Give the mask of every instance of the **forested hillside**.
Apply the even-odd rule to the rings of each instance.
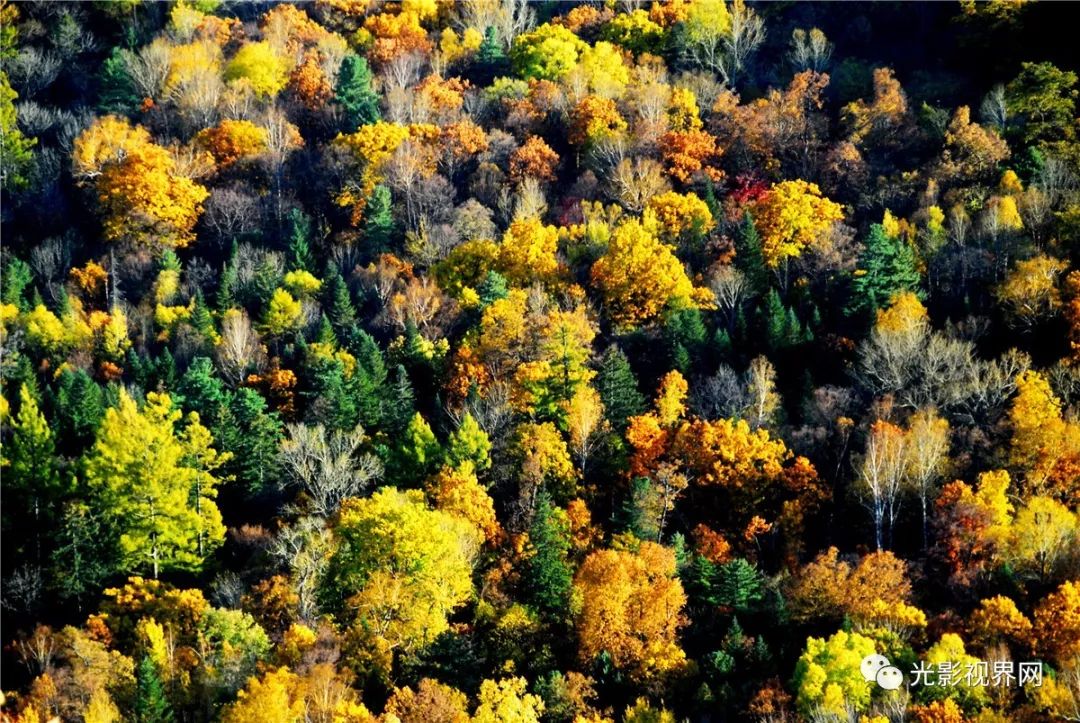
[[[996,723],[1080,720],[1080,128],[1074,7],[1061,3],[755,3],[691,0],[526,3],[521,0],[319,0],[307,3],[119,0],[114,2],[0,2],[2,634],[3,721],[113,723],[673,723],[681,721]]]

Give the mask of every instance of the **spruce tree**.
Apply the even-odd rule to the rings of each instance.
[[[415,411],[415,394],[408,373],[403,365],[398,364],[395,368],[386,403],[384,418],[385,431],[392,437],[403,433]]]
[[[266,400],[254,388],[242,387],[235,392],[214,435],[223,450],[234,454],[224,468],[251,494],[259,494],[266,491],[279,480],[279,447],[283,434],[283,424],[277,412],[268,411]]]
[[[335,266],[331,266],[326,275],[326,280],[324,286],[324,308],[329,309],[329,318],[338,339],[345,343],[350,350],[355,352],[351,342],[356,332],[357,316],[348,287]]]
[[[752,612],[760,605],[764,598],[764,584],[760,572],[745,559],[737,558],[720,566],[716,575],[714,588],[718,604],[732,610],[737,614]]]
[[[3,272],[0,276],[0,285],[2,289],[0,293],[0,302],[13,305],[26,312],[28,308],[25,299],[25,291],[31,286],[33,279],[33,273],[30,266],[13,255],[4,267]]]
[[[131,116],[139,110],[142,100],[132,81],[122,47],[118,45],[113,48],[110,54],[105,60],[98,75],[98,108],[101,113]]]
[[[355,132],[360,125],[374,123],[380,119],[379,100],[378,94],[372,89],[372,75],[366,59],[354,54],[348,54],[342,61],[335,90],[335,99],[342,108],[344,120],[343,130],[350,133]]]
[[[643,414],[647,408],[645,397],[640,393],[637,380],[626,356],[618,347],[613,345],[604,354],[600,361],[596,381],[596,388],[604,405],[606,415],[611,424],[621,431],[625,428],[630,417]]]
[[[228,402],[228,393],[223,383],[215,373],[211,360],[206,357],[196,357],[181,379],[176,388],[182,407],[187,411],[198,412],[202,424],[209,427],[215,427],[220,420],[223,409]]]
[[[485,30],[483,40],[477,52],[477,62],[487,66],[497,66],[506,62],[506,55],[502,45],[499,40],[497,31],[494,26],[488,26]]]
[[[100,517],[86,504],[81,502],[69,502],[64,508],[62,518],[56,529],[51,564],[53,582],[52,587],[63,601],[74,601],[79,612],[83,611],[82,604],[99,593],[101,585],[117,566],[114,551],[108,542],[108,535]]]
[[[213,316],[204,299],[201,291],[197,291],[195,295],[194,304],[190,319],[191,326],[199,333],[202,338],[204,347],[213,343],[216,333]]]
[[[852,297],[848,312],[873,315],[877,310],[888,305],[895,294],[906,291],[917,291],[921,279],[914,250],[903,238],[889,236],[881,224],[874,224],[870,228],[852,283]]]
[[[743,274],[752,292],[759,296],[766,293],[769,285],[768,272],[763,255],[760,237],[752,218],[747,211],[735,237],[735,248],[736,252],[735,265]]]
[[[105,407],[102,388],[82,369],[66,370],[61,374],[55,397],[55,408],[54,423],[62,448],[71,456],[77,456],[93,442],[94,434],[104,415]],[[141,359],[136,353],[135,358]]]
[[[310,245],[312,233],[312,225],[310,217],[300,209],[294,208],[289,211],[286,219],[287,223],[287,239],[289,254],[289,264],[291,269],[312,271],[314,258]]]
[[[321,424],[330,430],[351,430],[361,421],[354,386],[355,372],[352,378],[346,376],[342,363],[336,359],[324,359],[309,367],[311,387],[304,395],[309,399],[307,421],[312,424]]]
[[[315,343],[328,346],[335,349],[339,346],[339,340],[327,315],[323,314],[320,319],[320,323],[315,338]]]
[[[216,296],[216,305],[219,312],[224,312],[237,306],[236,292],[239,284],[238,277],[238,273],[234,263],[230,262],[223,269]]]
[[[379,427],[383,421],[385,401],[387,392],[386,385],[388,374],[383,355],[377,343],[371,335],[362,330],[355,330],[354,339],[350,349],[357,361],[357,367],[351,380],[357,402],[360,421],[367,430]]]
[[[168,700],[156,665],[148,655],[142,658],[137,669],[135,698],[133,708],[133,720],[137,723],[171,723],[175,720],[171,705]]]
[[[389,250],[394,226],[392,199],[390,191],[384,184],[375,186],[364,210],[364,232],[363,237],[367,251],[372,257]]]
[[[484,278],[477,289],[481,304],[485,308],[496,301],[506,298],[509,294],[509,285],[505,277],[497,272],[492,270]]]
[[[572,584],[572,571],[569,563],[570,537],[565,520],[561,518],[546,492],[542,490],[539,495],[535,514],[529,530],[529,543],[534,549],[534,555],[529,559],[526,581],[528,596],[533,605],[548,617],[558,620],[566,616]]]

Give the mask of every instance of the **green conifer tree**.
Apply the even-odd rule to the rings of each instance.
[[[765,294],[769,286],[768,272],[763,255],[760,237],[752,218],[748,211],[744,216],[735,237],[735,248],[736,252],[735,265],[744,275],[750,288],[754,294],[759,296]]]
[[[873,224],[870,229],[852,281],[852,298],[848,308],[851,313],[872,315],[879,309],[887,306],[895,294],[905,291],[917,291],[921,279],[914,250],[904,239],[891,237],[885,231],[881,224]]]
[[[645,398],[639,390],[638,383],[626,356],[618,347],[613,345],[603,355],[599,364],[595,387],[601,398],[607,418],[614,427],[621,431],[625,429],[630,417],[643,414],[647,407]]]
[[[172,723],[175,719],[173,711],[168,699],[156,665],[149,656],[144,656],[141,660],[137,669],[135,698],[133,708],[133,720],[137,723]]]
[[[366,59],[354,54],[348,54],[342,61],[335,90],[335,98],[343,111],[343,131],[352,133],[361,125],[373,123],[380,119],[379,100],[378,94],[372,89],[372,75]]]
[[[528,597],[534,606],[551,619],[560,620],[567,616],[572,583],[572,572],[568,557],[571,545],[567,521],[553,505],[546,491],[539,493],[535,514],[529,530],[529,543],[535,552],[528,562],[527,573],[525,577]]]

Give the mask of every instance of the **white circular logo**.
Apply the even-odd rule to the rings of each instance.
[[[885,656],[875,653],[865,656],[861,662],[860,669],[863,676],[866,681],[876,681],[878,672],[884,668],[890,666],[890,662]]]
[[[877,672],[876,679],[877,684],[882,688],[886,690],[898,690],[903,684],[903,674],[897,667],[890,665],[886,665]]]

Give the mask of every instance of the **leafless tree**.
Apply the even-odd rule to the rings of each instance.
[[[751,291],[743,273],[731,265],[723,265],[715,269],[709,276],[708,286],[714,295],[718,308],[723,315],[729,329],[733,326],[738,310]]]
[[[335,513],[344,499],[357,495],[382,475],[382,465],[374,455],[360,452],[367,438],[362,428],[358,427],[351,431],[334,430],[329,432],[321,425],[290,424],[288,428],[288,438],[281,443],[281,461],[290,479],[307,494],[312,512],[326,519]]]
[[[695,412],[703,418],[710,419],[738,417],[748,405],[746,390],[738,373],[729,365],[721,364],[715,373],[695,385],[691,399]]]
[[[498,38],[505,50],[509,50],[513,41],[518,35],[531,29],[535,23],[535,13],[527,0],[463,0],[456,5],[457,14],[456,23],[459,29],[472,28],[483,31],[488,27],[494,27]]]
[[[240,187],[213,188],[207,203],[202,222],[210,229],[223,245],[256,229],[260,221],[258,199]]]
[[[221,328],[221,341],[216,350],[218,365],[224,377],[234,386],[241,384],[250,371],[259,371],[265,366],[265,352],[258,335],[254,329],[246,312],[233,310],[224,315]]]
[[[312,621],[319,615],[318,595],[319,587],[328,562],[333,543],[324,519],[309,516],[301,518],[291,525],[283,528],[274,539],[269,548],[270,555],[289,571],[294,590],[298,597],[298,613],[301,620]]]
[[[62,237],[53,237],[46,240],[32,249],[30,255],[30,264],[38,278],[43,281],[47,292],[51,300],[56,301],[60,299],[63,282],[63,276],[70,267],[71,263],[70,252],[72,239],[69,234]]]
[[[122,54],[128,74],[136,90],[141,96],[149,98],[160,98],[163,89],[170,70],[171,60],[171,49],[169,43],[163,38],[158,38],[148,45],[144,46],[137,53],[126,49]]]
[[[655,160],[647,157],[637,157],[632,160],[625,158],[614,168],[610,175],[611,193],[622,206],[632,213],[640,213],[652,198],[670,189],[665,172],[661,164]]]
[[[796,68],[818,72],[822,71],[827,65],[832,53],[833,45],[819,28],[812,28],[811,30],[795,29],[792,34],[791,49],[789,56]]]
[[[17,56],[4,65],[12,84],[19,92],[20,97],[27,98],[33,96],[53,83],[58,76],[62,67],[62,58],[52,50],[42,50],[33,46],[27,46],[20,49]]]
[[[168,99],[175,104],[190,129],[205,128],[214,124],[217,120],[219,103],[226,89],[219,70],[213,67],[194,69],[169,89]]]
[[[215,576],[210,585],[210,597],[216,606],[239,610],[241,604],[241,600],[246,590],[246,585],[239,575],[231,571],[224,571]]]
[[[1000,131],[1005,128],[1008,120],[1008,112],[1004,86],[997,83],[984,98],[980,106],[980,116],[983,121],[995,127]]]

